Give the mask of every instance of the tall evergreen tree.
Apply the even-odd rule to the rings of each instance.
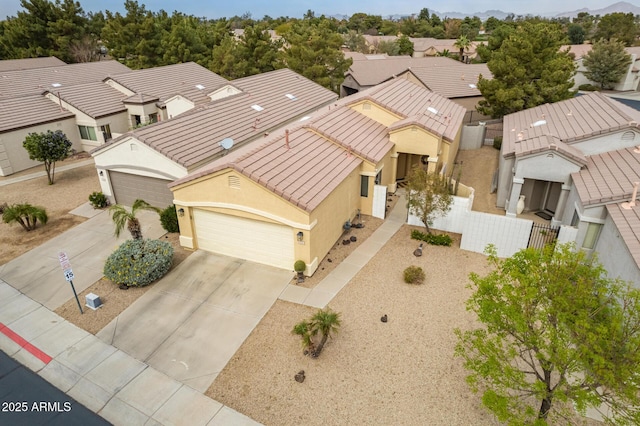
[[[626,51],[623,43],[615,39],[607,40],[601,39],[593,45],[592,49],[583,59],[583,64],[587,70],[584,74],[589,79],[599,84],[602,89],[612,88],[617,83],[627,71],[631,62],[631,57]]]

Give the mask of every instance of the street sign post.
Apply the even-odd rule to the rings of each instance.
[[[65,278],[70,284],[75,298],[82,315],[83,311],[76,292],[75,288],[73,284],[74,275],[71,266],[70,262],[65,252],[60,252],[58,256],[59,258],[60,264],[64,274]]]

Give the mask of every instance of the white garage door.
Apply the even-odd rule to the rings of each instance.
[[[281,268],[292,270],[294,262],[294,244],[293,231],[290,227],[201,210],[194,209],[194,221],[198,247],[201,249],[225,255],[244,259]]]

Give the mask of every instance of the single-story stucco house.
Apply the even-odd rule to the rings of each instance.
[[[139,198],[159,207],[165,207],[172,204],[173,196],[167,185],[172,182],[251,141],[264,138],[271,132],[284,124],[296,121],[337,99],[336,94],[288,69],[282,69],[224,83],[224,92],[229,94],[204,103],[194,102],[194,95],[165,96],[170,104],[169,111],[173,106],[182,113],[174,118],[139,128],[112,140],[92,152],[103,192],[114,203],[129,205]]]
[[[624,209],[635,195],[634,183],[640,181],[640,112],[597,92],[552,104],[547,104],[505,116],[499,168],[497,204],[505,209],[507,216],[516,217],[518,200],[524,195],[525,211],[540,212],[551,220],[551,226],[570,225],[578,228],[576,243],[581,249],[598,251],[608,272],[640,284],[640,222],[638,218],[640,206]]]
[[[207,250],[292,270],[295,260],[303,260],[307,266],[306,273],[311,274],[358,213],[384,217],[387,191],[395,192],[397,181],[405,178],[413,165],[422,164],[434,171],[441,169],[444,173],[452,167],[458,148],[465,109],[453,102],[405,79],[395,79],[338,101],[303,121],[285,126],[264,139],[253,142],[170,184],[179,215],[181,244],[187,248]]]

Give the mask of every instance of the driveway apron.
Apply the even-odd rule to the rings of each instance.
[[[292,272],[235,258],[199,251],[191,255],[97,334],[99,338],[177,380],[201,392],[206,390],[282,292],[292,278]]]

